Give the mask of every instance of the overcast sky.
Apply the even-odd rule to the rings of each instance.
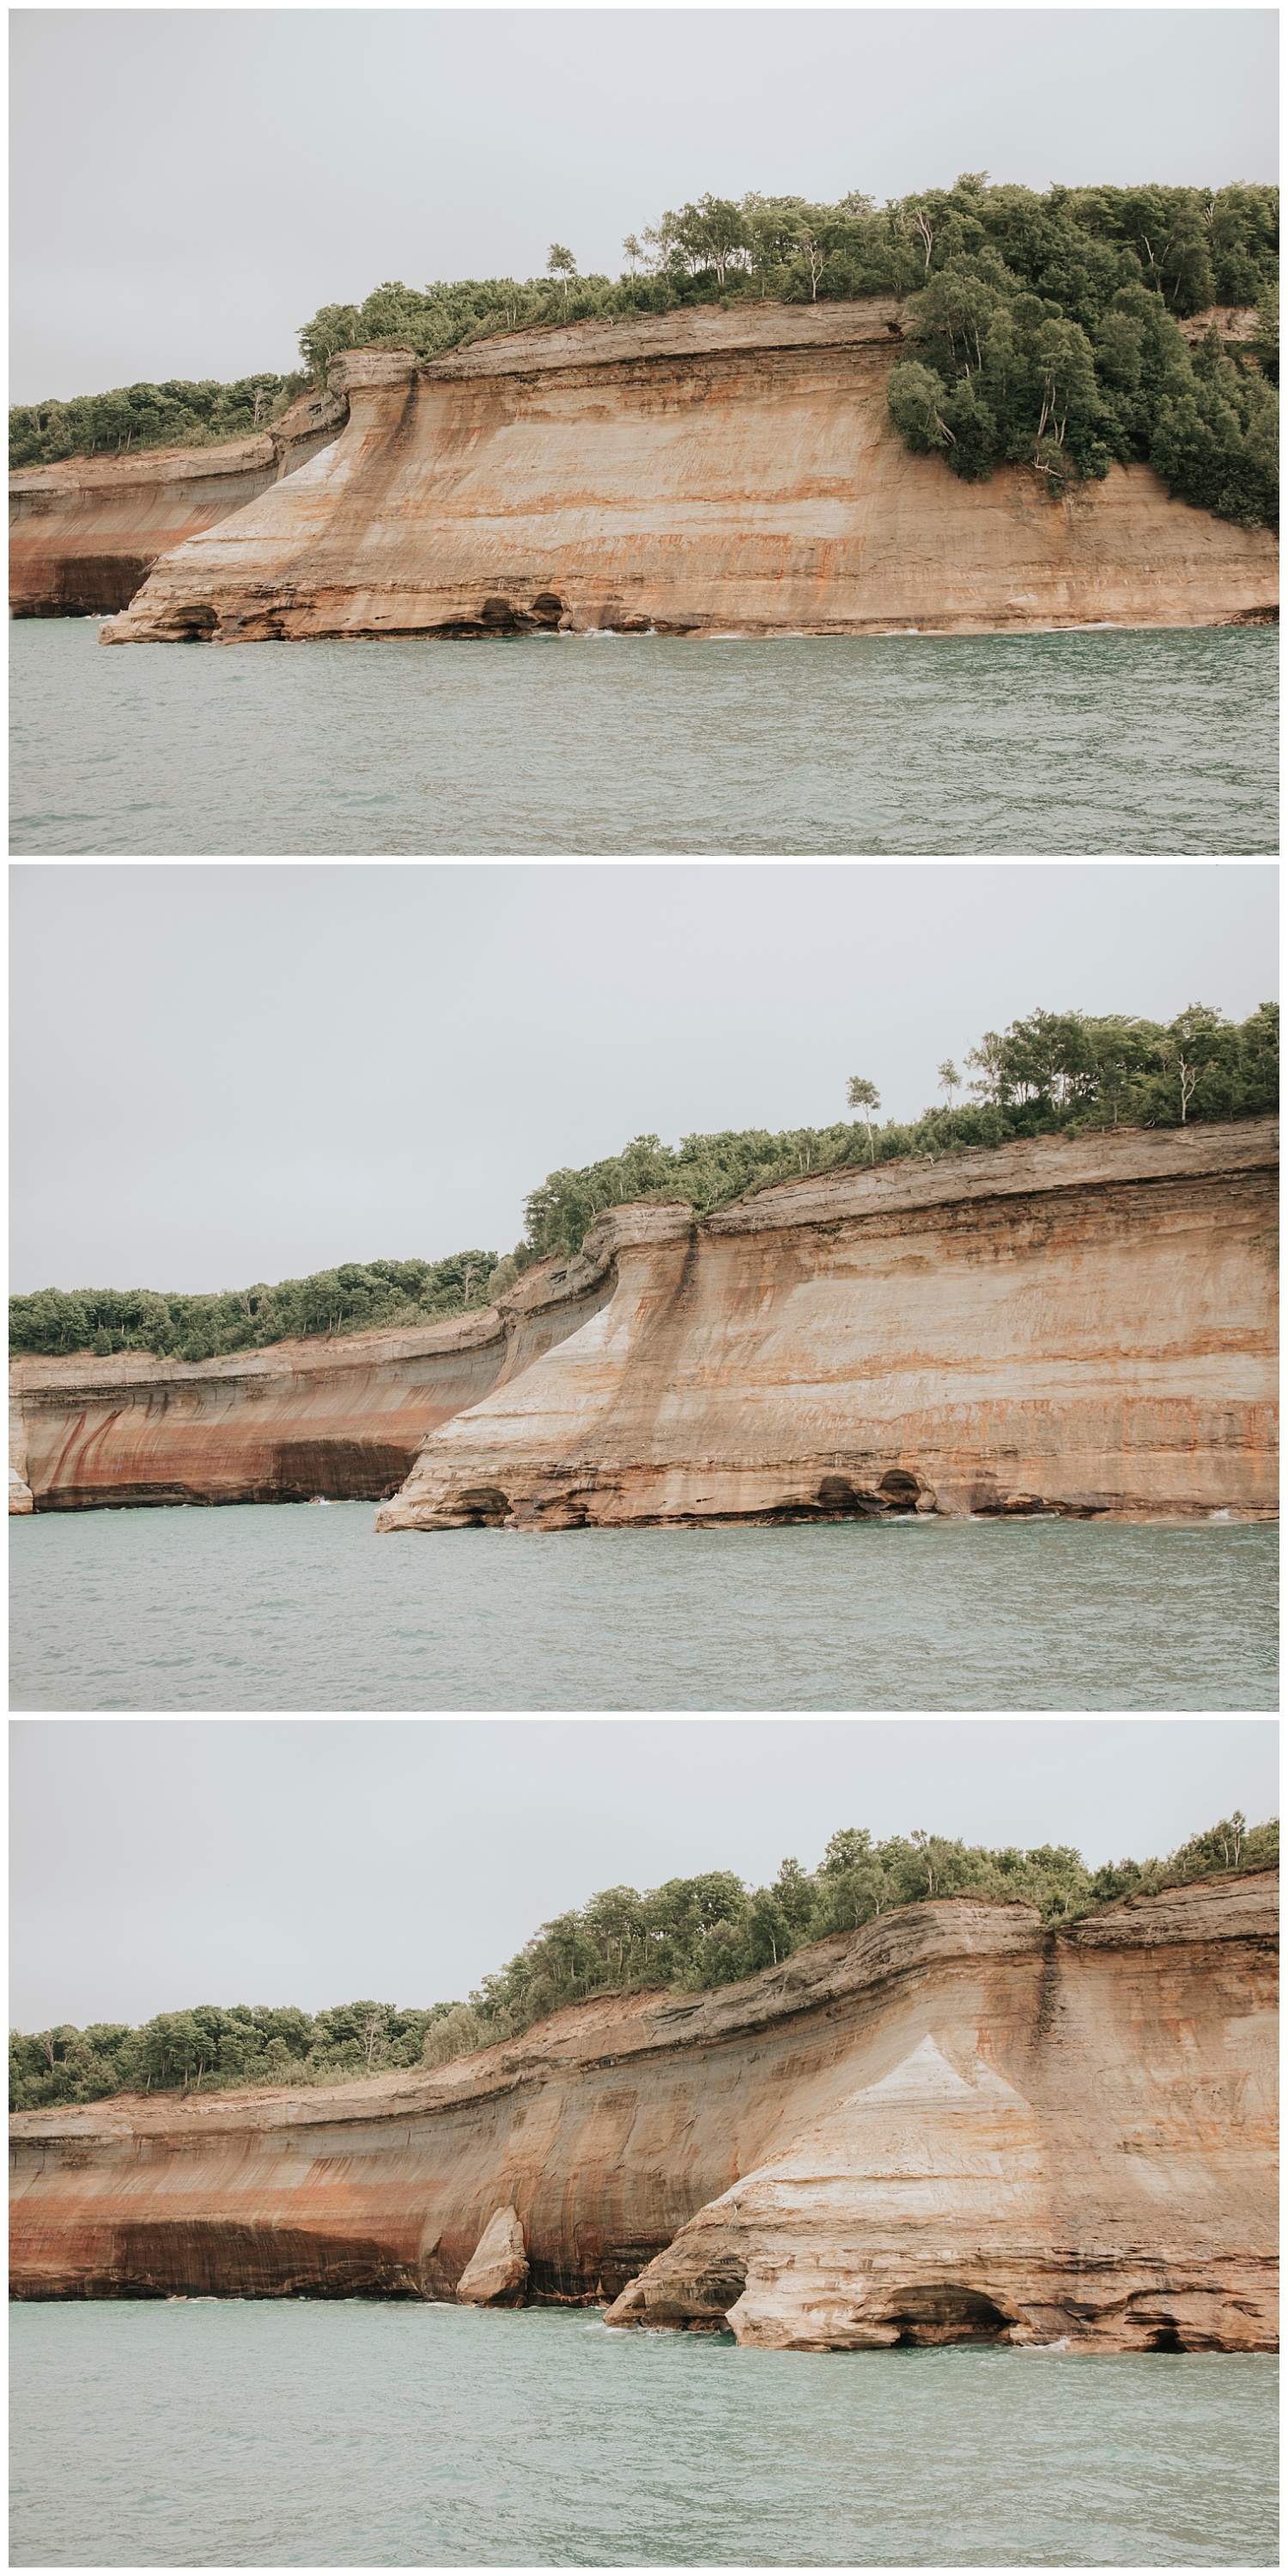
[[[324,303],[360,300],[381,281],[540,273],[552,240],[571,246],[583,271],[621,272],[621,238],[699,193],[789,192],[828,202],[855,188],[882,200],[986,169],[997,182],[1212,185],[1275,178],[1276,13],[1268,9],[897,9],[37,9],[13,13],[13,402],[175,377],[228,379],[297,365],[296,330]]]
[[[249,1286],[353,1260],[509,1250],[523,1231],[522,1198],[552,1170],[618,1152],[630,1136],[829,1124],[843,1118],[850,1073],[875,1080],[888,1116],[913,1117],[935,1098],[937,1064],[1038,1006],[1169,1018],[1198,998],[1241,1018],[1276,991],[1276,869],[1268,865],[853,864],[19,866],[13,870],[13,1289],[148,1286],[174,1292]]]
[[[1256,1719],[681,1720],[30,1720],[13,1725],[13,2024],[25,2029],[105,2019],[139,2020],[198,2002],[296,2003],[309,2010],[366,1997],[403,2006],[457,1998],[506,1961],[543,1920],[610,1884],[656,1885],[669,1877],[722,1866],[761,1884],[789,1852],[812,1867],[839,1826],[866,1823],[879,1837],[920,1827],[991,1844],[1073,1843],[1089,1862],[1162,1854],[1237,1806],[1255,1823],[1277,1813],[1276,1725]]]

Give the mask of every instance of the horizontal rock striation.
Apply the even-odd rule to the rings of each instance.
[[[1101,2349],[1266,2350],[1275,2343],[1276,1874],[1134,1899],[1084,1923],[1045,1932],[1032,1907],[958,1898],[903,1909],[799,1953],[780,1968],[713,1994],[603,1997],[438,2072],[379,2076],[338,2090],[125,2099],[12,2120],[11,2291],[16,2298],[383,2295],[500,2303],[613,2301],[611,2322],[733,2329],[740,2342],[810,2350],[979,2338]]]
[[[377,1498],[392,1493],[408,1473],[427,1434],[463,1407],[472,1405],[582,1324],[612,1289],[608,1276],[579,1288],[548,1266],[522,1279],[502,1310],[488,1309],[425,1327],[289,1341],[196,1364],[126,1352],[113,1357],[22,1358],[11,1363],[10,1511],[23,1513],[111,1506]]]
[[[430,1436],[401,1492],[378,1513],[377,1528],[430,1530],[488,1521],[518,1528],[868,1517],[889,1513],[1268,1514],[1275,1510],[1275,1264],[1277,1121],[1041,1138],[948,1158],[826,1173],[760,1193],[699,1221],[683,1203],[613,1210],[595,1225],[580,1260],[587,1277],[611,1267],[613,1294],[577,1333]]]
[[[1149,467],[1120,468],[1053,503],[1030,470],[1011,466],[974,485],[904,448],[887,410],[888,374],[903,345],[897,304],[873,299],[847,304],[713,307],[495,336],[419,365],[410,350],[351,350],[332,362],[330,388],[349,408],[343,434],[289,482],[169,554],[102,642],[574,632],[769,633],[978,632],[1088,624],[1175,626],[1269,618],[1278,594],[1276,540],[1173,500]]]
[[[11,613],[18,617],[112,614],[126,608],[158,559],[246,507],[332,442],[348,413],[344,399],[327,392],[304,396],[264,433],[198,449],[168,448],[68,460],[57,465],[19,470],[9,476]]]

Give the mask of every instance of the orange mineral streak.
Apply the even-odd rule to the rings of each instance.
[[[335,2089],[127,2099],[16,2116],[12,2126],[12,2291],[18,2298],[377,2295],[500,2303],[616,2301],[611,2322],[733,2328],[741,2342],[809,2350],[984,2337],[1100,2349],[1269,2350],[1275,2341],[1276,1874],[1132,1899],[1101,1916],[1046,1933],[1032,1907],[958,1898],[900,1910],[802,1951],[780,1968],[711,1994],[602,1997],[440,2071],[387,2074]]]
[[[1008,466],[975,486],[955,478],[939,458],[908,453],[887,411],[888,375],[902,348],[899,308],[887,299],[806,307],[765,303],[504,334],[419,365],[410,350],[348,351],[331,365],[331,393],[350,408],[343,433],[296,476],[166,557],[102,641],[614,631],[685,633],[985,632],[1091,624],[1169,626],[1258,620],[1275,614],[1276,540],[1173,500],[1149,467],[1119,467],[1054,504],[1032,470]]]

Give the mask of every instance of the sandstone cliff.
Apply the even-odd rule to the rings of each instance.
[[[128,604],[158,559],[242,509],[333,441],[347,414],[347,404],[331,393],[304,396],[264,433],[209,447],[142,450],[136,454],[70,459],[63,464],[17,471],[9,477],[11,614],[48,617],[118,612]]]
[[[21,1358],[11,1363],[10,1510],[18,1513],[126,1504],[219,1503],[375,1498],[392,1492],[409,1471],[427,1434],[457,1411],[478,1401],[582,1324],[612,1289],[608,1279],[577,1294],[554,1264],[522,1279],[501,1313],[491,1308],[425,1327],[278,1343],[197,1364],[124,1352],[114,1357]]]
[[[431,1327],[286,1343],[197,1364],[132,1355],[21,1359],[11,1364],[11,1509],[389,1496],[378,1528],[535,1527],[866,1517],[889,1512],[1269,1515],[1275,1510],[1275,1120],[1169,1131],[1130,1129],[806,1177],[699,1219],[685,1202],[647,1203],[606,1211],[575,1258],[538,1264],[492,1309]]]
[[[125,2099],[13,2119],[12,2292],[19,2298],[347,2295],[614,2303],[611,2323],[731,2327],[741,2342],[811,2350],[979,2337],[1104,2349],[1266,2350],[1274,2343],[1277,1875],[1129,1900],[1104,1915],[1045,1933],[1033,1908],[957,1898],[904,1909],[796,1954],[784,1967],[713,1994],[604,1997],[438,2072],[380,2076],[338,2090]]]
[[[568,1283],[613,1271],[611,1300],[548,1356],[431,1435],[401,1493],[378,1514],[377,1528],[540,1527],[868,1516],[885,1512],[1264,1513],[1274,1508],[1276,1121],[1182,1130],[1116,1130],[1078,1140],[1055,1136],[947,1159],[807,1176],[697,1220],[683,1204],[612,1210],[595,1225]]]
[[[169,554],[102,641],[490,634],[547,629],[759,633],[968,632],[1083,624],[1188,625],[1267,617],[1276,598],[1276,541],[1170,499],[1151,468],[1119,468],[1052,505],[1026,468],[1007,468],[977,486],[904,449],[886,408],[887,377],[902,345],[897,305],[878,299],[857,303],[715,307],[495,336],[419,366],[410,350],[348,351],[332,363],[331,390],[350,407],[344,432],[297,477]]]

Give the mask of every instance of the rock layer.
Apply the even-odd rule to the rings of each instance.
[[[1033,1908],[957,1898],[904,1909],[799,1953],[777,1970],[711,1994],[604,1997],[436,2073],[380,2076],[337,2090],[126,2099],[13,2119],[12,2292],[19,2298],[338,2295],[468,2298],[496,2278],[501,2295],[545,2301],[616,2300],[612,2322],[732,2328],[741,2342],[812,2349],[985,2337],[1100,2348],[1268,2349],[1274,2342],[1277,1876],[1265,1875],[1130,1901],[1083,1923],[1045,1932]]]
[[[429,1437],[402,1491],[378,1514],[377,1528],[430,1530],[487,1521],[517,1528],[859,1517],[890,1513],[1262,1514],[1274,1510],[1274,1327],[1277,1122],[1263,1119],[1229,1126],[1044,1138],[950,1158],[823,1174],[761,1193],[700,1221],[682,1204],[616,1209],[598,1221],[568,1279],[612,1271],[613,1295],[575,1335]]]
[[[19,1512],[144,1505],[376,1498],[393,1492],[411,1467],[428,1432],[545,1353],[562,1334],[574,1332],[611,1289],[607,1278],[579,1294],[568,1289],[564,1272],[549,1265],[521,1280],[506,1304],[426,1327],[284,1342],[196,1364],[141,1354],[20,1359],[11,1364],[10,1510]]]
[[[70,459],[58,465],[20,470],[9,478],[11,614],[47,617],[116,613],[126,607],[159,558],[241,510],[332,442],[348,413],[344,401],[330,392],[304,396],[265,433],[205,448],[141,450],[138,454]]]
[[[418,366],[412,351],[355,350],[332,362],[331,389],[350,409],[344,433],[297,477],[168,555],[103,641],[497,634],[544,630],[774,633],[969,632],[1084,624],[1183,625],[1267,618],[1277,598],[1276,540],[1173,500],[1149,467],[1120,468],[1053,503],[1029,469],[1008,466],[976,485],[905,449],[887,412],[888,375],[902,345],[899,307],[877,298],[849,304],[714,307],[496,336]]]

